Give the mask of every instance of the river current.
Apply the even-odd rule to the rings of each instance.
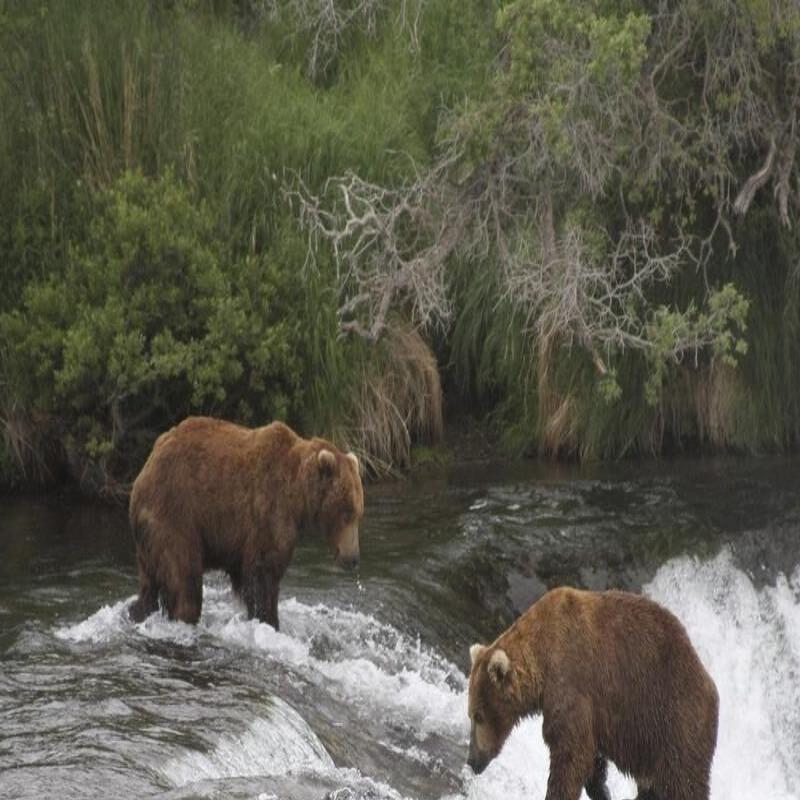
[[[501,754],[480,777],[466,768],[468,645],[491,640],[546,589],[561,584],[640,591],[670,608],[681,619],[721,694],[720,730],[712,777],[712,800],[800,800],[800,461],[783,459],[687,461],[570,468],[535,465],[477,465],[404,482],[367,486],[359,574],[344,574],[332,564],[321,540],[302,540],[281,587],[281,631],[248,619],[222,575],[210,573],[205,578],[203,615],[196,628],[156,615],[135,626],[125,610],[136,593],[134,553],[124,509],[101,507],[61,497],[0,499],[0,798],[236,798],[306,800],[484,799],[544,798],[549,761],[538,718],[526,719],[515,729]],[[609,782],[614,799],[635,796],[633,782],[611,768]]]

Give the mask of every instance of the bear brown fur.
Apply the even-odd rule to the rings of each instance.
[[[636,780],[641,800],[708,800],[710,769],[716,743],[718,719],[718,693],[680,622],[672,613],[647,598],[617,591],[595,592],[563,588],[550,590],[489,646],[472,645],[469,690],[471,729],[469,765],[479,773],[499,752],[515,723],[524,716],[539,713],[543,715],[543,736],[551,755],[546,800],[578,800],[584,787],[590,800],[609,800],[606,784],[607,759]]]
[[[364,511],[363,490],[356,456],[343,453],[322,438],[303,439],[279,421],[254,430],[213,418],[190,417],[159,437],[133,486],[128,512],[136,546],[140,583],[139,597],[130,608],[130,617],[138,622],[157,609],[160,601],[169,617],[196,624],[202,610],[202,572],[212,568],[226,571],[249,614],[278,628],[278,584],[289,563],[300,531],[306,529],[322,532],[340,564],[354,567],[359,557],[358,526]]]

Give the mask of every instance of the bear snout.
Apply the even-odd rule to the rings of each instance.
[[[355,569],[359,564],[359,555],[344,556],[340,555],[337,550],[335,560],[338,565],[349,570]]]
[[[474,728],[475,726],[473,722],[473,729],[470,736],[469,749],[468,753],[467,764],[477,776],[486,769],[492,758],[486,751],[481,749],[476,741],[476,734]]]
[[[334,560],[338,565],[347,569],[352,569],[358,566],[360,554],[359,543],[359,533],[357,525],[353,525],[342,530],[332,543],[334,552]]]
[[[471,752],[467,760],[467,764],[476,775],[482,774],[489,762],[490,759],[482,758],[472,753]]]

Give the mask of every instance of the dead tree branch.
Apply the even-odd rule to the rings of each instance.
[[[413,323],[423,328],[446,323],[452,313],[445,280],[445,262],[458,244],[466,222],[465,216],[432,203],[434,194],[441,199],[439,176],[430,173],[400,189],[392,190],[365,181],[353,174],[328,181],[320,197],[313,196],[302,184],[289,194],[298,205],[301,224],[308,232],[311,244],[308,255],[314,261],[320,241],[326,241],[331,248],[339,279],[346,297],[339,309],[340,331],[355,333],[373,342],[381,336],[392,308],[407,303]],[[330,198],[328,205],[322,198]]]
[[[772,172],[775,155],[777,150],[774,136],[770,141],[769,149],[763,165],[760,170],[749,177],[735,199],[733,206],[735,213],[742,215],[746,214],[756,193],[768,180]]]

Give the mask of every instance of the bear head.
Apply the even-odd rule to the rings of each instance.
[[[476,643],[470,648],[471,668],[469,683],[469,713],[471,729],[468,764],[476,774],[480,774],[498,754],[512,729],[518,720],[519,676],[506,651],[497,645],[485,646]]]
[[[345,454],[322,441],[312,456],[312,473],[314,477],[307,488],[310,495],[308,499],[315,525],[325,537],[338,564],[347,568],[353,568],[359,564],[359,525],[364,513],[364,498],[358,459],[353,453]]]

